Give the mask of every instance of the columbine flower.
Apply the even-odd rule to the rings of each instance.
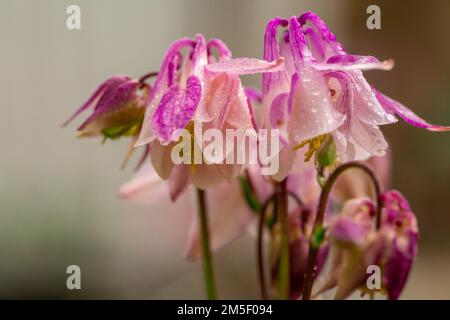
[[[381,195],[384,209],[382,224],[380,231],[383,237],[385,247],[383,251],[383,255],[380,260],[382,269],[385,273],[382,273],[382,281],[383,289],[387,292],[389,299],[398,299],[405,285],[413,263],[417,254],[418,246],[418,229],[415,215],[413,214],[407,201],[399,191],[389,191]]]
[[[308,161],[331,134],[336,148],[338,159],[342,162],[353,160],[365,160],[372,156],[383,156],[388,146],[378,126],[396,122],[396,115],[413,125],[433,131],[449,131],[450,127],[444,127],[429,124],[403,105],[381,94],[368,84],[363,75],[362,70],[378,69],[389,70],[393,67],[393,61],[389,60],[381,62],[374,57],[349,55],[321,19],[312,12],[306,12],[299,16],[288,19],[276,18],[269,22],[265,34],[264,59],[270,61],[285,57],[284,70],[273,73],[263,74],[262,91],[264,110],[264,125],[269,128],[279,128],[284,130],[285,149],[281,154],[286,160],[275,179],[282,180],[289,172],[285,167],[291,165],[294,155],[290,150],[309,146],[304,160]],[[280,39],[276,36],[279,27],[285,28]],[[312,26],[307,25],[309,21]]]
[[[146,84],[126,76],[114,76],[101,84],[90,97],[62,126],[68,125],[71,121],[87,109],[93,107],[93,112],[78,128],[81,137],[87,137],[103,135],[106,138],[114,139],[123,136],[133,136],[138,134],[142,123],[146,104],[148,100],[149,96],[150,87]]]
[[[265,34],[264,59],[268,61],[276,60],[282,55],[285,59],[285,70],[269,74],[263,74],[262,90],[264,109],[263,116],[264,126],[268,128],[277,128],[284,131],[284,141],[285,147],[281,154],[281,165],[279,174],[274,177],[278,180],[282,180],[286,176],[295,156],[292,148],[299,143],[310,140],[332,131],[339,127],[344,121],[344,116],[334,109],[326,83],[320,72],[313,68],[311,63],[312,57],[307,47],[306,40],[295,19],[294,25],[291,21],[280,18],[276,18],[268,23]],[[284,33],[280,44],[277,38],[277,32],[279,26],[290,28]]]
[[[244,91],[238,75],[251,73],[275,71],[281,67],[282,59],[278,61],[269,63],[255,59],[237,59],[231,60],[231,52],[221,40],[213,39],[207,43],[202,35],[197,35],[195,39],[181,39],[173,43],[169,48],[163,60],[157,78],[154,83],[141,132],[136,145],[151,144],[151,160],[156,171],[163,179],[167,179],[172,173],[174,165],[170,155],[173,147],[180,137],[176,135],[177,129],[187,129],[191,134],[191,139],[194,145],[193,149],[198,148],[202,150],[198,137],[194,130],[200,126],[205,129],[214,128],[225,131],[227,129],[253,129],[252,118]],[[205,164],[195,164],[194,166],[182,165],[180,170],[184,171],[182,183],[191,180],[197,187],[204,188],[215,185],[224,180],[229,181],[240,172],[243,167],[239,165]],[[188,55],[183,57],[180,50],[186,47],[190,50]],[[218,63],[212,51],[217,48]]]
[[[410,110],[401,104],[385,96],[369,85],[363,75],[362,70],[378,69],[383,70],[391,70],[394,64],[392,60],[382,61],[370,56],[360,56],[348,54],[342,45],[338,42],[325,23],[315,14],[311,12],[304,12],[298,19],[308,40],[309,45],[313,53],[315,68],[323,71],[323,75],[327,81],[335,108],[340,112],[346,115],[346,119],[343,125],[333,132],[333,137],[339,157],[341,161],[364,160],[372,156],[383,156],[388,145],[378,127],[380,125],[392,123],[397,121],[396,116],[400,117],[410,124],[433,131],[449,131],[450,127],[431,125],[416,115]],[[310,22],[312,26],[305,25]]]
[[[133,137],[132,143],[128,149],[121,167],[126,165],[132,153],[134,142],[141,128],[144,116],[145,108],[149,98],[150,88],[148,84],[144,83],[143,78],[138,80],[124,75],[112,77],[101,84],[88,99],[62,126],[68,125],[71,121],[89,108],[93,108],[92,114],[80,125],[78,129],[80,137],[88,137],[103,136],[105,140],[109,139],[113,140],[122,137]],[[146,149],[138,165],[139,167],[146,157],[148,153]]]
[[[349,201],[345,204],[341,214],[330,224],[329,237],[333,247],[332,262],[332,272],[318,292],[319,293],[337,286],[335,299],[343,299],[347,297],[355,290],[359,289],[364,293],[374,294],[372,290],[368,289],[366,282],[368,277],[367,268],[372,265],[379,266],[381,271],[381,292],[386,293],[389,299],[397,299],[403,289],[417,253],[418,230],[415,215],[411,212],[408,202],[398,191],[388,191],[381,195],[383,207],[380,230],[375,230],[373,224],[375,212],[373,202],[366,198],[354,199]]]

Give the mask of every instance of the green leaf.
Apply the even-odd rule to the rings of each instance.
[[[313,247],[315,248],[319,248],[322,243],[324,242],[325,238],[326,230],[327,229],[322,226],[318,226],[320,227],[316,227],[313,233],[312,242]]]

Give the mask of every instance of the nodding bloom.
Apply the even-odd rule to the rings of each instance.
[[[148,84],[124,75],[120,75],[112,77],[101,84],[88,99],[62,126],[68,125],[71,121],[89,108],[93,108],[93,112],[78,128],[81,137],[89,137],[102,135],[106,138],[113,139],[123,136],[136,136],[139,132],[143,119],[146,105],[149,99],[150,87]]]
[[[389,191],[381,194],[382,210],[381,224],[379,229],[375,230],[374,225],[375,207],[372,201],[366,198],[353,199],[346,202],[340,215],[330,225],[328,234],[332,248],[332,270],[328,278],[319,290],[317,294],[337,286],[335,299],[345,299],[355,290],[359,289],[364,293],[374,294],[376,290],[387,295],[390,300],[398,299],[404,287],[413,263],[417,253],[418,230],[416,218],[412,212],[406,199],[397,191]],[[368,288],[367,283],[369,275],[368,270],[369,266],[378,266],[381,272],[379,281],[380,287],[376,289]]]
[[[167,179],[175,166],[170,156],[173,147],[182,137],[177,133],[179,129],[185,129],[190,132],[190,136],[195,148],[202,150],[203,144],[199,138],[196,128],[200,127],[204,129],[213,128],[221,130],[233,129],[254,130],[251,112],[241,83],[238,75],[262,72],[272,72],[281,68],[283,59],[270,63],[255,59],[231,59],[231,52],[223,42],[217,39],[206,41],[202,35],[197,35],[195,39],[185,38],[175,41],[167,51],[152,89],[141,132],[136,145],[151,144],[151,159],[156,171],[162,179]],[[186,165],[178,165],[181,177],[180,183],[184,185],[190,180],[198,187],[205,188],[212,186],[223,180],[230,180],[240,172],[243,166],[237,165],[211,164],[199,164],[193,159],[196,164],[192,166]],[[181,49],[187,49],[187,54],[183,56]],[[217,59],[214,54],[213,50],[217,50]]]
[[[393,67],[393,60],[380,61],[374,57],[352,55],[348,54],[322,20],[313,12],[306,12],[297,17],[293,16],[289,19],[276,18],[268,23],[265,34],[264,59],[270,61],[285,57],[284,69],[278,72],[263,74],[262,87],[262,97],[264,108],[263,116],[266,128],[281,128],[284,133],[287,158],[295,156],[289,151],[308,146],[305,160],[309,160],[324,141],[327,136],[332,136],[339,161],[364,160],[372,156],[383,156],[388,145],[378,126],[396,122],[398,116],[410,124],[432,131],[449,131],[450,127],[431,125],[398,102],[382,94],[368,84],[361,71],[370,69],[389,70]],[[286,169],[275,178],[280,181],[287,175]],[[280,38],[278,36],[278,27],[284,29]]]
[[[416,217],[410,208],[409,204],[400,192],[394,190],[385,193],[381,195],[381,199],[384,209],[382,224],[380,232],[384,241],[384,248],[380,263],[384,273],[382,273],[382,288],[388,295],[389,299],[393,300],[398,299],[405,285],[414,261],[417,255],[419,234]]]

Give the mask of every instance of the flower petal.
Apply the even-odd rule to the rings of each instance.
[[[326,52],[327,52],[326,56],[331,56],[329,53],[333,52],[335,54],[346,54],[344,47],[336,40],[336,36],[332,33],[324,21],[317,15],[310,11],[308,11],[301,14],[298,18],[298,20],[302,26],[309,22],[313,25],[317,32],[321,35],[324,47]]]
[[[191,76],[187,79],[185,91],[174,85],[162,98],[161,101],[152,118],[152,128],[160,141],[164,144],[168,144],[172,138],[172,134],[176,129],[185,128],[194,115],[200,100],[202,90],[200,80],[195,76]]]
[[[79,127],[80,136],[92,136],[101,134],[101,130],[120,125],[126,125],[142,121],[141,117],[144,115],[146,104],[148,100],[150,88],[146,85],[141,89],[141,85],[138,80],[130,79],[113,87],[107,88],[104,93],[99,99],[94,111]]]
[[[277,60],[270,62],[263,60],[251,58],[238,58],[226,60],[220,62],[209,64],[204,67],[209,71],[215,73],[225,73],[239,75],[252,74],[270,72],[276,72],[282,70],[283,66],[284,58],[280,57]]]
[[[190,170],[189,166],[185,165],[176,165],[173,169],[168,181],[170,197],[172,201],[176,201],[181,194],[185,191],[188,185],[189,181],[190,174]]]
[[[137,146],[147,144],[152,141],[154,137],[154,133],[152,132],[151,119],[155,110],[158,106],[162,97],[167,89],[172,86],[174,80],[177,67],[180,62],[180,50],[184,47],[188,46],[193,47],[196,43],[193,39],[187,38],[181,38],[172,43],[166,52],[156,79],[153,85],[148,105],[146,110],[142,128],[139,136],[135,144]]]
[[[136,172],[131,180],[120,187],[119,195],[122,199],[134,201],[144,204],[157,204],[166,197],[168,192],[166,182],[161,179],[156,173],[156,172],[149,163],[146,163]]]
[[[88,109],[94,102],[97,98],[103,95],[106,90],[117,87],[117,86],[126,81],[130,79],[128,76],[115,76],[103,82],[80,108],[62,124],[62,126],[66,126],[67,125],[75,118],[84,111]]]
[[[406,122],[411,125],[431,131],[435,131],[439,132],[444,131],[450,131],[450,126],[444,126],[429,124],[428,122],[421,118],[408,108],[402,104],[398,102],[383,94],[373,87],[372,89],[383,108],[388,112],[394,113],[400,117]]]
[[[212,188],[224,181],[224,177],[218,168],[217,164],[208,164],[204,163],[200,164],[194,166],[191,172],[191,180],[194,185],[198,188],[203,189],[207,189]]]
[[[216,48],[218,52],[219,60],[226,60],[231,59],[232,55],[231,51],[228,47],[222,40],[218,39],[210,39],[207,44],[208,51],[211,51],[212,48]]]
[[[292,144],[298,144],[308,139],[316,137],[322,134],[330,133],[342,125],[345,119],[344,115],[337,112],[331,102],[328,88],[323,77],[311,68],[304,67],[299,74],[295,74],[292,79],[291,89],[289,101],[291,113],[288,126],[290,140]]]
[[[362,56],[346,54],[344,55],[336,55],[331,57],[324,63],[318,63],[314,64],[314,67],[319,70],[340,70],[344,71],[357,70],[391,70],[394,66],[394,61],[391,59],[380,62],[379,60],[374,57],[370,56]]]
[[[410,243],[411,252],[406,252],[402,250],[398,245],[396,241],[394,243],[387,261],[383,275],[383,281],[385,285],[388,292],[388,296],[389,300],[397,300],[399,297],[405,285],[409,275],[415,257],[417,253],[417,238]]]
[[[150,156],[153,167],[158,175],[164,180],[169,178],[171,174],[174,165],[172,161],[171,156],[172,144],[166,146],[161,144],[158,140],[154,140],[151,144],[151,152]]]
[[[207,191],[206,196],[206,204],[208,207],[208,213],[211,247],[212,250],[216,250],[242,235],[245,231],[248,225],[255,217],[245,203],[241,193],[241,189],[237,180],[231,183],[224,182],[218,186]],[[200,235],[197,215],[191,222],[187,249],[186,253],[187,259],[197,259],[201,256]]]

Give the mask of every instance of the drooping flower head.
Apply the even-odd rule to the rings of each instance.
[[[265,35],[264,60],[271,61],[280,57],[285,57],[284,70],[275,73],[263,74],[262,87],[265,127],[284,129],[287,158],[295,156],[289,150],[301,148],[305,146],[309,148],[305,160],[309,160],[328,136],[331,136],[340,162],[355,160],[365,160],[372,156],[380,156],[384,155],[388,145],[379,129],[380,125],[397,122],[397,115],[412,125],[434,131],[449,131],[450,127],[444,127],[429,124],[403,105],[383,95],[369,85],[363,75],[362,71],[371,69],[390,70],[393,66],[393,60],[380,62],[376,57],[349,55],[324,22],[313,12],[305,12],[298,17],[294,16],[288,19],[276,18],[268,23]],[[286,176],[288,170],[282,168],[281,174],[275,177],[279,181]],[[281,36],[278,36],[278,28],[282,29]],[[293,161],[286,161],[287,166]]]
[[[150,85],[128,76],[114,76],[101,84],[89,98],[62,126],[68,125],[71,121],[89,108],[93,108],[93,112],[78,128],[81,137],[87,137],[103,135],[106,138],[114,139],[123,136],[138,135],[142,123],[146,105],[149,97]]]
[[[408,201],[396,190],[383,193],[380,197],[382,204],[382,217],[380,227],[377,231],[374,227],[374,218],[375,212],[373,202],[366,198],[354,199],[349,201],[345,204],[341,214],[330,224],[329,235],[332,245],[332,270],[328,278],[318,292],[320,293],[336,286],[337,290],[335,295],[335,299],[343,299],[347,297],[354,291],[359,289],[364,293],[374,293],[373,289],[367,286],[368,273],[369,267],[376,266],[381,270],[379,276],[380,287],[376,290],[387,295],[390,300],[398,299],[405,285],[417,253],[418,230],[416,218],[410,209]]]
[[[243,165],[208,164],[204,163],[199,164],[193,159],[194,166],[184,165],[175,165],[171,158],[172,149],[180,137],[177,133],[179,129],[187,129],[189,133],[193,151],[191,157],[195,158],[195,149],[202,150],[203,142],[195,130],[199,127],[203,129],[214,128],[224,132],[228,129],[254,129],[249,105],[239,78],[240,74],[275,71],[281,67],[282,59],[269,63],[255,59],[231,59],[231,52],[223,42],[217,39],[213,39],[207,42],[202,35],[197,35],[195,39],[184,38],[174,42],[167,51],[152,89],[141,132],[136,145],[151,144],[151,159],[156,172],[164,179],[169,178],[175,168],[175,173],[183,177],[179,180],[184,186],[189,181],[193,182],[197,187],[204,188],[215,185],[224,180],[229,181],[241,171]],[[217,50],[217,56],[213,54]],[[178,189],[184,188],[179,185]]]
[[[384,271],[382,275],[382,281],[383,289],[387,292],[389,299],[393,300],[398,299],[405,285],[417,253],[418,247],[418,239],[419,235],[416,217],[412,212],[407,201],[400,192],[394,190],[385,193],[381,195],[384,209],[382,224],[380,231],[383,235],[385,243],[384,255],[382,256],[381,264]]]
[[[145,78],[137,79],[122,75],[112,77],[101,84],[88,99],[62,126],[67,125],[83,112],[91,108],[94,110],[89,117],[78,127],[79,137],[90,137],[103,136],[104,140],[110,139],[113,140],[122,137],[132,137],[132,143],[128,149],[122,164],[122,168],[126,165],[133,151],[133,145],[140,131],[144,117],[145,108],[149,99],[150,91],[150,86],[145,83]],[[139,162],[138,167],[142,164],[149,152],[146,148]]]

